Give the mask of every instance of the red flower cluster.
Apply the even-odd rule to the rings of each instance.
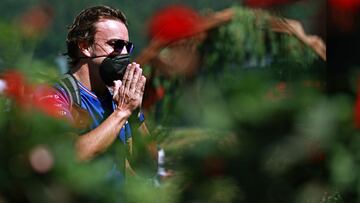
[[[25,90],[25,80],[23,76],[23,75],[18,72],[14,71],[11,71],[4,73],[2,77],[2,80],[4,80],[6,86],[4,94],[13,99],[20,104],[25,104],[26,100],[24,96],[29,91],[27,87]]]
[[[330,5],[332,8],[344,10],[355,10],[359,8],[360,6],[360,0],[329,0]]]
[[[163,99],[166,93],[166,91],[164,87],[160,85],[156,87],[153,84],[149,83],[149,84],[145,90],[143,103],[142,104],[144,108],[144,109],[148,110],[149,109],[157,102]]]
[[[338,29],[341,31],[349,33],[352,32],[357,25],[357,21],[356,19],[358,15],[358,12],[360,8],[360,0],[329,0],[330,10],[329,12],[330,20],[336,27]]]
[[[266,95],[266,99],[268,99],[270,101],[277,101],[281,99],[284,99],[289,96],[289,90],[286,82],[280,82],[276,84],[276,86],[270,88]]]
[[[24,76],[20,72],[14,71],[9,71],[2,74],[1,78],[5,83],[5,89],[3,93],[6,96],[12,99],[24,110],[29,110],[35,107],[37,109],[52,117],[59,117],[56,105],[57,101],[54,93],[54,89],[49,86],[45,85],[39,85],[35,86],[27,83]]]
[[[54,16],[52,7],[51,7],[47,5],[43,5],[39,6],[36,6],[31,8],[23,13],[23,14],[20,18],[20,27],[23,32],[23,34],[27,36],[28,37],[36,37],[41,34],[49,27],[53,20],[53,16]]]
[[[203,21],[202,17],[197,14],[197,12],[185,6],[179,5],[174,5],[163,9],[159,11],[150,19],[149,24],[149,33],[150,37],[162,41],[169,42],[183,38],[191,36],[201,31],[201,28]]]

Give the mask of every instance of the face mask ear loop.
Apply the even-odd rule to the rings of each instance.
[[[77,57],[80,59],[88,58],[89,59],[97,58],[102,57],[106,57],[110,55],[111,53],[110,54],[95,56],[91,57],[83,56]],[[105,53],[106,51],[100,44],[96,43],[94,44],[97,44]]]
[[[77,57],[80,59],[88,58],[89,59],[97,58],[102,57],[109,57],[109,55],[111,59],[112,58],[117,56],[121,56],[121,58],[128,57],[130,58],[130,54],[128,53],[126,54],[117,54],[111,55],[113,54],[103,55],[89,57],[85,56]]]
[[[109,55],[101,55],[99,56],[88,57],[86,56],[77,57],[80,59],[84,59],[85,58],[90,59],[102,57],[106,57]]]

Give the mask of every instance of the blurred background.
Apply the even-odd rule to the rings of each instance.
[[[0,203],[19,202],[230,202],[360,202],[359,148],[360,100],[358,93],[358,13],[360,2],[356,0],[235,0],[212,1],[208,0],[184,1],[155,0],[151,1],[84,1],[26,0],[18,1],[2,0],[0,6],[0,101]],[[135,157],[139,176],[129,177],[125,187],[103,181],[103,175],[111,162],[111,157],[104,156],[89,163],[80,164],[75,160],[73,151],[74,129],[54,116],[50,105],[37,104],[33,89],[41,87],[45,93],[61,74],[67,72],[66,43],[67,27],[82,9],[99,4],[111,5],[123,11],[128,18],[130,40],[136,45],[131,59],[140,63],[147,77],[146,91],[143,105],[149,130],[158,143],[159,159],[157,169],[149,167],[140,155]],[[146,139],[135,146],[140,149],[147,143]]]

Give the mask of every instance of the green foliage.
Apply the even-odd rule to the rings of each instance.
[[[324,92],[324,75],[325,65],[314,52],[292,36],[271,33],[266,24],[267,15],[256,19],[253,12],[242,8],[237,8],[235,20],[228,24],[213,31],[200,49],[203,56],[203,65],[197,78],[190,81],[177,78],[170,80],[168,88],[170,93],[166,96],[171,107],[162,110],[174,119],[159,120],[164,125],[171,128],[162,128],[163,132],[159,134],[161,145],[167,153],[167,167],[175,171],[177,183],[181,189],[180,202],[339,202],[356,201],[358,197],[359,174],[357,172],[358,149],[349,146],[358,146],[357,132],[352,123],[353,102],[348,95],[338,95],[330,99]]]
[[[260,13],[252,10],[240,7],[234,7],[235,14],[231,22],[213,31],[208,38],[201,49],[203,53],[205,70],[209,72],[220,72],[225,69],[242,68],[271,68],[273,73],[280,79],[284,78],[289,79],[310,70],[313,63],[318,57],[315,52],[297,39],[291,35],[274,33],[270,28],[268,22],[270,15],[264,11]]]
[[[158,186],[148,177],[129,177],[125,186],[103,177],[111,170],[113,158],[105,154],[92,162],[79,163],[74,153],[74,129],[66,123],[43,114],[36,109],[24,109],[5,96],[0,96],[0,202],[168,202],[172,203],[185,202],[359,202],[360,179],[358,171],[360,138],[358,130],[352,126],[353,100],[347,95],[336,95],[330,99],[323,91],[324,65],[313,52],[293,37],[270,32],[266,24],[267,14],[258,19],[252,11],[236,6],[235,21],[213,31],[201,49],[204,61],[199,76],[191,81],[180,78],[158,81],[169,91],[163,101],[162,117],[159,121],[154,112],[146,120],[158,129],[152,132],[166,152],[166,168],[174,170],[174,176],[160,182]],[[1,70],[16,67],[26,74],[30,82],[41,83],[53,81],[59,74],[51,60],[58,53],[64,51],[65,26],[71,22],[72,16],[86,6],[92,4],[78,1],[49,1],[57,10],[53,26],[46,36],[42,35],[39,39],[25,39],[13,24],[0,22]],[[139,7],[139,2],[131,1],[120,2],[106,1],[110,4],[118,5],[128,13],[134,41],[138,43],[138,52],[145,43],[144,23],[152,13],[154,9],[172,3],[160,0]],[[9,19],[14,15],[13,11],[22,11],[33,2],[20,1],[21,6],[15,6],[11,1],[5,1],[2,8],[9,10],[3,14]],[[198,9],[207,4],[221,9],[228,1],[218,2],[198,1],[193,3]],[[32,162],[32,158],[52,165],[45,171],[38,170]],[[308,81],[319,82],[319,87],[306,85]],[[36,159],[36,152],[42,152]]]
[[[152,203],[150,202],[169,203],[177,203],[179,198],[180,190],[174,182],[169,182],[164,184],[159,187],[154,187],[152,180],[146,180],[135,178],[130,177],[127,181],[127,185],[122,194],[125,202],[134,203],[141,202],[145,202]]]
[[[15,64],[14,63],[23,52],[22,40],[21,36],[19,32],[14,25],[0,21],[0,30],[2,30],[0,37],[0,68],[2,69],[7,66],[11,65]]]

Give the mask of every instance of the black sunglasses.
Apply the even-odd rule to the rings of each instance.
[[[133,51],[134,47],[133,43],[132,42],[119,39],[115,39],[117,40],[112,40],[108,42],[109,45],[113,47],[115,53],[121,53],[124,47],[125,47],[129,55]]]

